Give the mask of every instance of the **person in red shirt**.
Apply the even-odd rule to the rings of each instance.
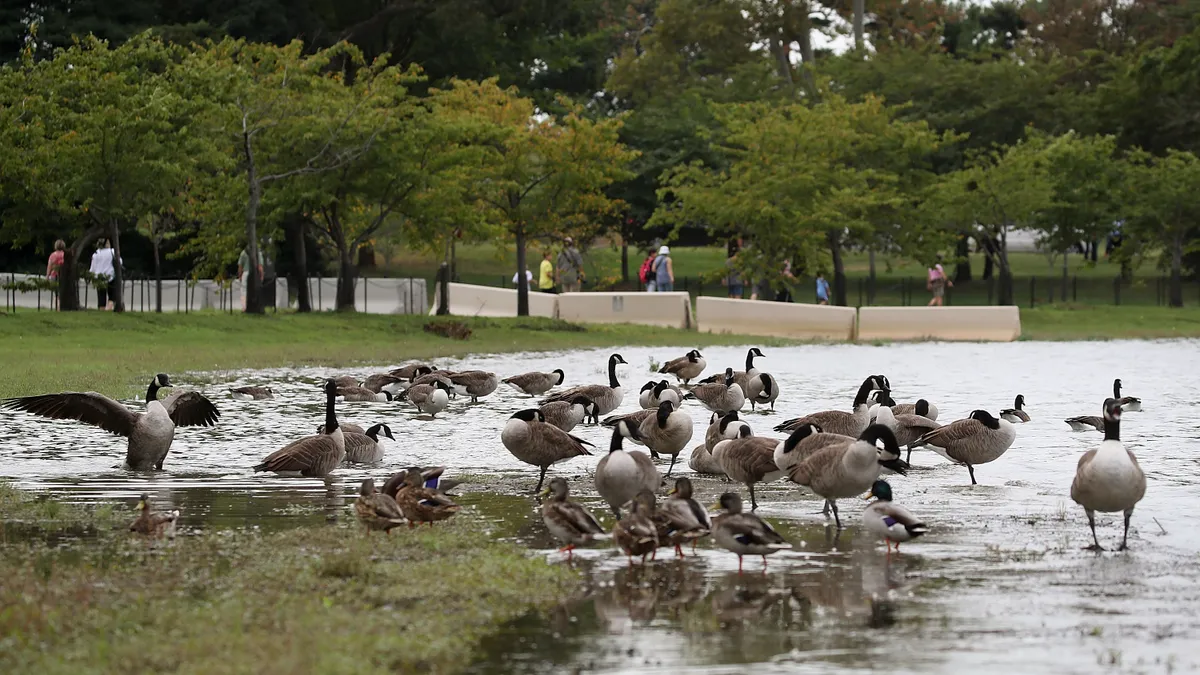
[[[65,261],[65,242],[60,239],[55,241],[54,250],[50,255],[48,259],[46,271],[46,277],[51,281],[57,281],[59,276],[60,270]],[[52,302],[56,306],[57,293],[55,293]]]

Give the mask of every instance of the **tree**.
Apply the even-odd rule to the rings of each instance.
[[[502,228],[513,240],[517,250],[518,316],[528,316],[528,284],[525,277],[527,244],[531,240],[552,238],[583,227],[611,209],[612,203],[603,190],[611,183],[629,175],[625,167],[635,154],[619,144],[620,118],[592,121],[581,115],[581,109],[564,100],[559,104],[571,111],[562,117],[536,116],[532,102],[519,96],[514,89],[501,89],[494,79],[478,83],[456,81],[451,88],[435,96],[444,111],[484,121],[493,130],[487,143],[492,155],[484,164],[473,190],[484,219]]]
[[[1200,217],[1200,201],[1195,188],[1200,184],[1200,158],[1191,152],[1171,150],[1165,156],[1155,157],[1141,151],[1134,152],[1130,157],[1129,199],[1131,215],[1124,223],[1123,233],[1139,244],[1141,249],[1156,248],[1164,251],[1169,275],[1168,300],[1171,307],[1183,307],[1182,269],[1184,254],[1200,248],[1200,242],[1189,240],[1189,234]]]
[[[259,218],[267,188],[304,175],[325,173],[341,168],[369,150],[377,134],[357,135],[353,132],[371,97],[353,99],[342,72],[331,69],[336,60],[347,68],[364,66],[360,51],[344,43],[306,56],[299,41],[280,47],[227,39],[193,50],[183,62],[182,70],[187,74],[189,89],[209,104],[204,122],[219,144],[237,162],[239,177],[246,191],[243,214],[245,246],[252,261],[259,259]],[[261,283],[248,283],[246,313],[262,313]],[[216,253],[232,260],[240,249],[225,238],[210,240],[220,243]],[[214,191],[211,198],[221,200],[230,197],[227,181],[222,189]]]
[[[92,37],[43,61],[34,61],[31,48],[20,62],[0,69],[0,85],[9,149],[1,158],[5,195],[12,202],[4,220],[4,234],[14,243],[28,240],[43,213],[51,213],[73,236],[60,277],[62,310],[78,309],[76,261],[96,238],[109,237],[119,260],[121,233],[145,215],[175,202],[177,187],[185,183],[196,162],[203,156],[195,130],[186,123],[192,106],[168,85],[180,51],[144,34],[115,49]],[[123,311],[121,265],[116,265],[111,295],[116,311]]]

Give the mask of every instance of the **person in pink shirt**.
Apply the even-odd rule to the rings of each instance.
[[[50,255],[47,262],[46,275],[47,279],[51,281],[57,281],[61,268],[65,261],[65,242],[60,239],[55,241],[54,250]],[[57,293],[51,303],[56,304]]]
[[[927,289],[932,292],[932,297],[927,306],[943,306],[944,302],[944,294],[947,286],[952,287],[953,283],[948,278],[941,263],[942,258],[939,254],[937,263],[932,267],[928,269]]]

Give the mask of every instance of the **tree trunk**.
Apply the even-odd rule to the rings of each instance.
[[[1174,236],[1171,249],[1171,266],[1169,286],[1169,307],[1183,307],[1182,264],[1184,241],[1184,233],[1181,227]]]
[[[865,0],[853,0],[852,5],[852,20],[855,50],[862,52],[865,48],[864,32],[865,14]]]
[[[348,247],[343,242],[339,242],[339,269],[335,309],[339,312],[356,312],[355,301],[355,285],[357,268],[354,264],[353,256]]]
[[[1067,289],[1069,276],[1068,252],[1064,252],[1063,255],[1062,276],[1061,291],[1060,297],[1062,302],[1066,302],[1068,293]]]
[[[526,243],[524,227],[520,225],[516,231],[517,275],[518,305],[517,310],[517,316],[529,316],[529,289],[525,273],[526,263]]]
[[[293,251],[293,277],[296,281],[297,295],[297,311],[301,313],[310,313],[312,309],[308,279],[306,245],[306,224],[303,218],[297,217],[287,227],[285,236],[292,237],[291,247]]]
[[[621,265],[622,283],[629,283],[628,245],[627,242],[623,236],[622,238],[621,255]]]
[[[989,280],[993,278],[994,272],[996,254],[997,254],[994,240],[991,235],[985,233],[980,237],[979,244],[986,253],[985,262],[982,279]]]
[[[846,279],[840,239],[842,234],[837,230],[830,230],[827,234],[827,238],[831,251],[833,266],[834,281],[833,286],[834,293],[833,304],[839,306],[846,306]]]
[[[874,304],[875,290],[877,281],[876,272],[875,250],[872,246],[868,251],[869,261],[869,268],[867,300],[867,305]]]
[[[970,243],[968,234],[961,234],[958,240],[955,253],[956,257],[956,266],[954,280],[955,284],[966,283],[972,281],[972,271],[970,259]]]
[[[257,226],[257,214],[260,206],[262,195],[262,185],[258,181],[253,161],[248,163],[248,179],[249,195],[246,213],[246,228],[247,250],[249,257],[248,283],[243,291],[246,295],[245,314],[262,314],[263,310],[260,300],[261,281],[258,277],[257,263],[258,259]]]
[[[103,234],[103,227],[96,225],[87,230],[69,246],[64,250],[64,261],[59,274],[59,311],[78,311],[82,309],[78,289],[80,259],[83,253],[97,238]]]
[[[109,233],[113,249],[113,259],[114,275],[109,287],[109,300],[113,305],[113,312],[125,312],[123,293],[123,277],[119,226],[114,223],[109,227]]]
[[[1007,226],[1001,228],[999,241],[997,247],[997,258],[999,269],[999,305],[1014,305],[1014,298],[1013,280],[1007,257],[1007,240],[1006,236]]]
[[[151,239],[156,286],[155,309],[155,313],[162,313],[162,283],[160,253],[160,242],[158,236],[152,236]]]

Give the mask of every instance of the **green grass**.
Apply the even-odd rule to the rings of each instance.
[[[396,364],[415,359],[530,350],[549,350],[615,346],[744,344],[746,337],[706,334],[646,326],[618,325],[577,325],[549,319],[461,319],[473,328],[472,337],[463,341],[445,339],[422,330],[428,317],[321,313],[304,315],[289,313],[250,316],[215,313],[162,314],[82,312],[64,313],[27,311],[0,317],[0,367],[6,375],[0,382],[0,397],[50,391],[89,390],[122,397],[141,392],[153,373],[282,366],[321,365],[336,367],[359,363]],[[788,341],[775,339],[762,344],[781,344]]]
[[[0,538],[0,672],[78,673],[334,673],[455,672],[471,662],[481,638],[526,612],[551,607],[579,584],[572,569],[527,555],[514,544],[496,541],[468,511],[432,528],[365,536],[360,528],[348,525],[322,525],[269,533],[250,530],[200,533],[170,541],[148,541],[123,530],[134,514],[125,511],[117,526],[112,517],[97,520],[88,539],[65,543],[54,536],[91,517],[79,507],[61,504],[55,517],[24,494],[0,484],[0,515],[10,530],[12,521],[35,521],[41,529],[37,534]]]
[[[1178,309],[1150,306],[1086,306],[1063,304],[1021,310],[1022,339],[1037,340],[1079,340],[1137,338],[1200,338],[1200,309],[1194,306]]]

